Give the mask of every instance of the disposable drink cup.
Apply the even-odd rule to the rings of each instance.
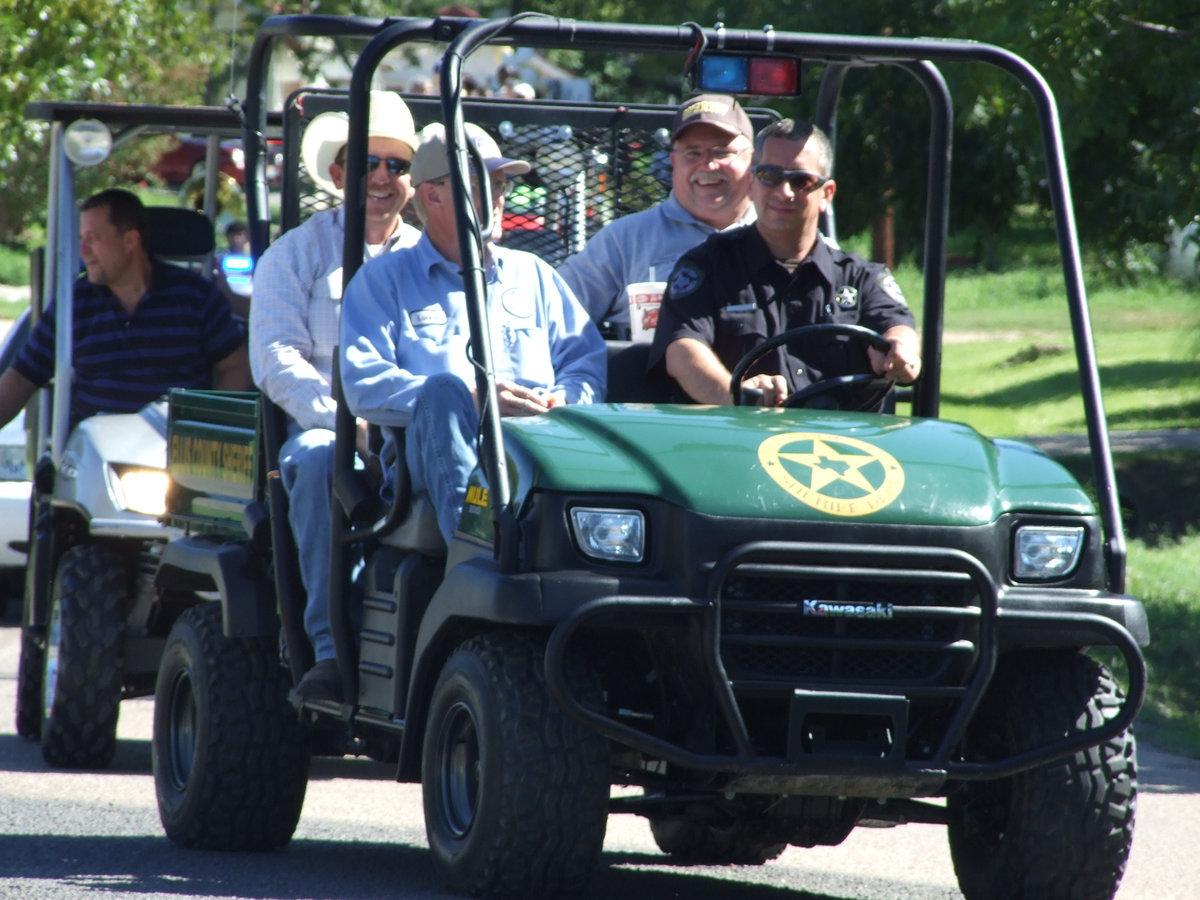
[[[626,285],[630,309],[631,339],[636,342],[652,342],[662,299],[666,286],[666,282],[640,282]]]

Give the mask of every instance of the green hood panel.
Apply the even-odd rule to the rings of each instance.
[[[1008,511],[1090,515],[1094,506],[1071,476],[1057,463],[1030,447],[1010,441],[989,441],[967,426],[941,420],[808,410],[627,404],[562,407],[542,416],[503,420],[514,500],[519,506],[530,491],[541,490],[573,494],[646,494],[707,515],[841,521],[855,518],[878,523],[968,526],[986,524]]]

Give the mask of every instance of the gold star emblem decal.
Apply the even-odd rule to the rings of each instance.
[[[789,494],[812,508],[838,516],[861,516],[879,511],[894,501],[904,486],[904,471],[894,457],[877,447],[860,439],[817,433],[792,432],[771,437],[759,446],[758,457],[768,475]]]

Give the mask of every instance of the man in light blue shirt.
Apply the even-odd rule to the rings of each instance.
[[[672,191],[667,199],[650,209],[622,217],[608,224],[592,237],[583,250],[564,261],[557,271],[608,337],[629,338],[630,322],[626,286],[636,282],[666,282],[679,257],[714,233],[754,222],[755,210],[749,199],[751,150],[754,133],[749,118],[733,97],[707,94],[687,99],[677,110],[671,130]]]
[[[299,568],[306,592],[305,631],[312,643],[316,662],[296,688],[307,699],[340,699],[341,684],[329,615],[329,552],[332,524],[330,500],[336,408],[331,390],[333,361],[338,345],[346,212],[342,204],[316,214],[279,237],[262,256],[256,267],[250,313],[250,362],[256,385],[289,416],[288,439],[279,452],[279,470],[289,501],[289,520],[298,550]],[[420,233],[400,217],[413,192],[407,172],[414,155],[415,129],[410,111],[397,93],[373,90],[370,103],[364,257],[369,259],[415,243]],[[301,151],[309,175],[324,192],[340,199],[345,181],[349,122],[344,112],[326,112],[314,118],[305,131]],[[360,446],[366,450],[366,424],[360,430]]]
[[[460,518],[469,475],[477,463],[475,444],[480,422],[474,370],[468,354],[469,333],[445,136],[440,124],[425,129],[412,166],[413,202],[425,228],[417,244],[364,264],[348,286],[342,315],[340,372],[344,397],[353,414],[375,424],[407,428],[403,462],[389,436],[380,455],[391,484],[397,464],[407,464],[414,493],[426,495],[436,511],[441,533],[448,546]],[[501,416],[543,415],[556,405],[601,401],[605,387],[606,353],[601,336],[578,301],[550,266],[531,253],[498,247],[508,176],[529,172],[529,163],[503,158],[493,140],[479,127],[468,123],[467,134],[485,162],[491,180],[493,230],[485,250],[487,306]]]

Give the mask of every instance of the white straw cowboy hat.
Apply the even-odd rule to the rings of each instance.
[[[326,112],[315,117],[305,131],[301,146],[301,156],[308,175],[321,190],[340,197],[343,193],[335,187],[329,176],[329,166],[333,163],[338,152],[348,141],[349,123],[348,114],[341,112]],[[368,137],[386,138],[402,141],[415,151],[416,143],[414,122],[411,113],[400,96],[391,91],[371,91]]]

